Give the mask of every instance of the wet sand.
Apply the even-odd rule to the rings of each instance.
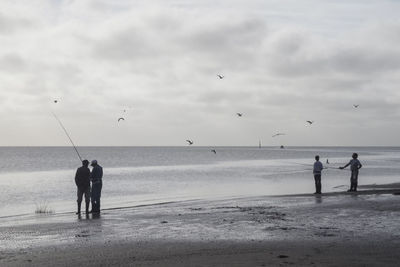
[[[79,218],[72,213],[48,215],[36,215],[4,218],[0,218],[0,266],[107,266],[111,265],[124,266],[381,266],[397,266],[400,259],[400,196],[393,194],[400,191],[393,186],[385,189],[378,189],[371,187],[359,193],[330,193],[319,196],[308,194],[291,196],[243,198],[209,201],[190,201],[103,211],[99,217],[91,215]]]

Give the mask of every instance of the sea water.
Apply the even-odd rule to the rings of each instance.
[[[113,208],[197,199],[208,200],[243,197],[304,193],[311,193],[315,191],[312,167],[315,155],[319,155],[325,168],[322,175],[322,192],[348,190],[350,171],[336,169],[349,161],[353,152],[359,153],[359,159],[363,165],[359,177],[359,184],[379,184],[399,182],[400,148],[392,147],[295,147],[282,149],[273,147],[189,147],[79,147],[78,149],[83,158],[90,160],[96,159],[104,170],[102,199],[102,208]],[[76,189],[74,178],[76,170],[81,164],[79,159],[71,147],[0,147],[0,217],[24,214],[33,214],[37,206],[44,205],[57,213],[76,211]],[[216,154],[210,150],[216,149]]]

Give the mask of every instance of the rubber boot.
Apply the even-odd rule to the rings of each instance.
[[[94,203],[94,205],[92,202],[92,213],[98,213],[99,211],[99,207],[98,203]]]
[[[77,210],[76,214],[80,214],[81,212],[81,203],[77,203]]]
[[[95,213],[96,211],[96,204],[92,199],[91,204],[91,211],[90,209],[89,213]]]

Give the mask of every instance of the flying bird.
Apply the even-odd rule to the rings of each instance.
[[[219,74],[217,76],[219,79],[223,79],[224,77],[224,76]]]
[[[307,120],[306,122],[310,124],[311,125],[315,122],[313,121]]]
[[[190,146],[191,145],[194,143],[192,140],[186,140]]]
[[[121,120],[126,120],[122,117],[121,116],[118,120],[119,123]]]
[[[211,152],[214,152],[212,153],[217,154],[216,150],[214,149],[212,149]]]
[[[243,115],[243,113],[236,113],[238,117],[242,117]]]
[[[359,104],[353,104],[354,108],[358,108],[359,106]]]
[[[285,135],[285,133],[277,133],[272,136],[273,137],[280,136],[281,135]]]

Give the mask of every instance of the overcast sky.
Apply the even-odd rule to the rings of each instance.
[[[172,1],[94,0],[90,1],[56,0],[1,0],[0,8],[0,145],[69,145],[68,141],[51,113],[55,112],[63,122],[77,145],[186,145],[185,139],[193,139],[196,145],[258,145],[258,140],[267,145],[400,145],[399,133],[400,129],[400,1],[371,0],[258,0],[198,0]],[[285,132],[286,136],[270,137],[277,132]],[[311,127],[305,120],[316,121]],[[226,76],[222,80],[218,78],[217,73]],[[126,121],[116,122],[122,115]],[[242,117],[235,116],[237,112],[243,113]]]

